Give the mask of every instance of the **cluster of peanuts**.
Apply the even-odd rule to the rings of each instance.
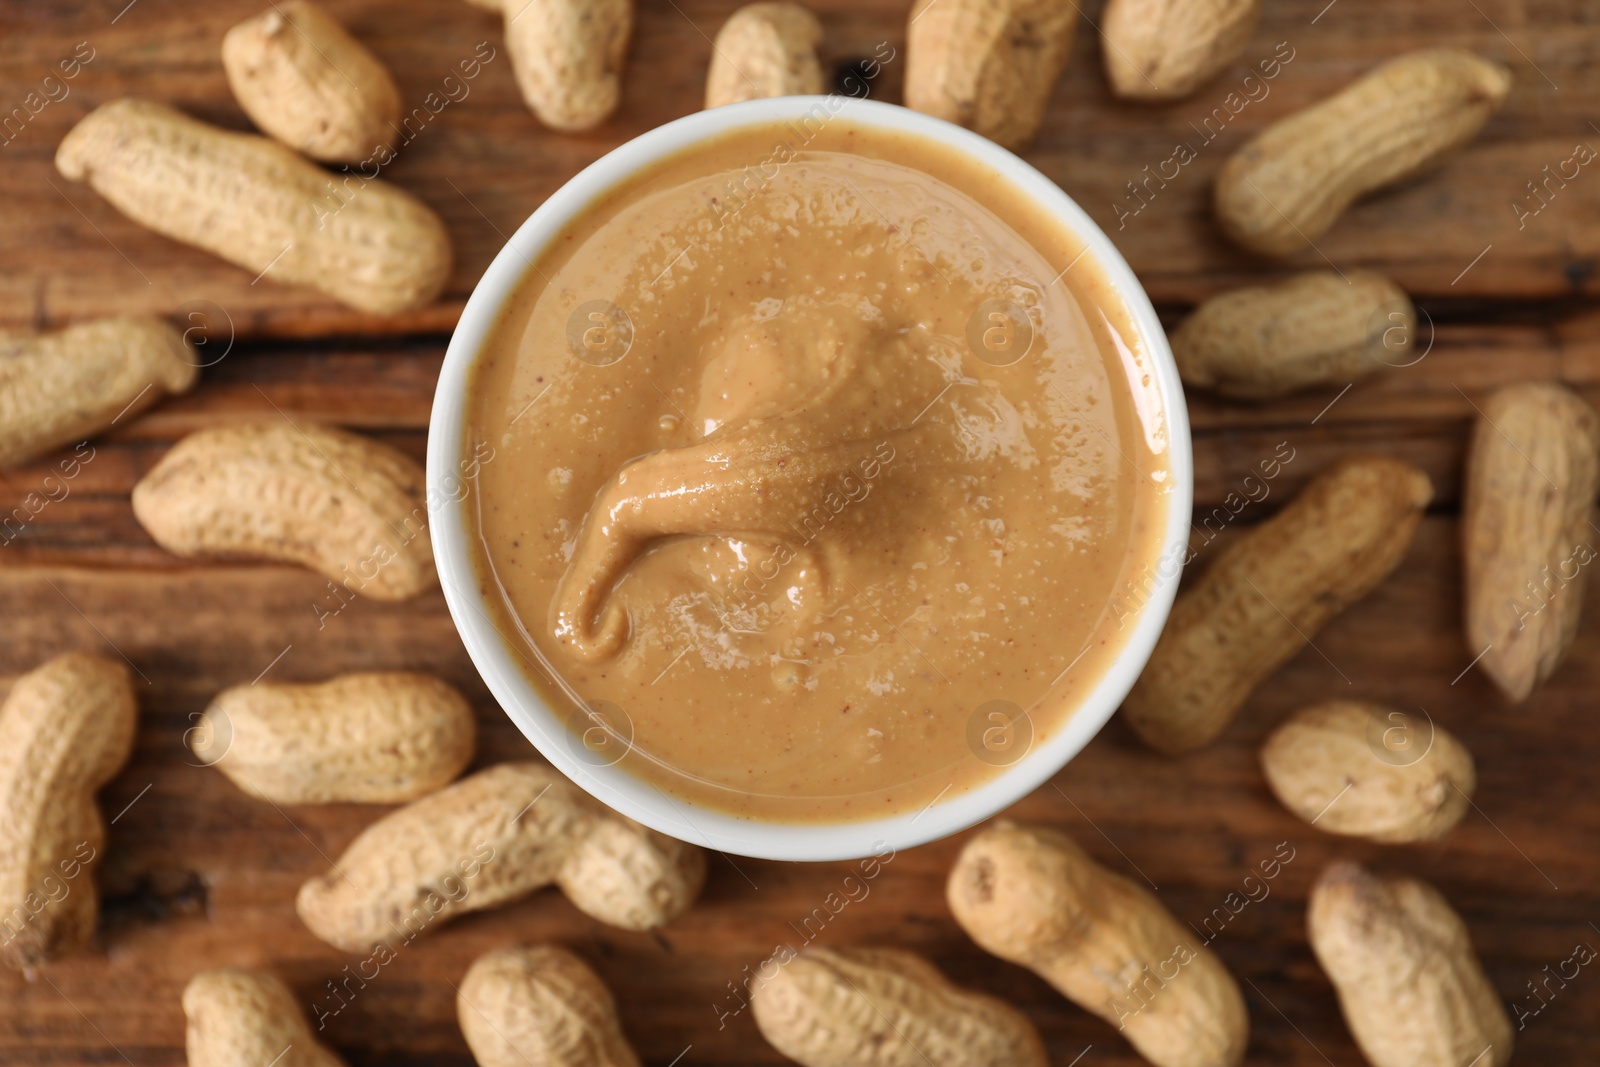
[[[657,928],[691,906],[705,877],[703,853],[614,814],[541,764],[504,763],[457,780],[474,758],[475,724],[469,703],[444,681],[419,673],[351,674],[314,685],[243,685],[217,695],[192,738],[195,751],[249,794],[279,804],[402,803],[361,833],[331,870],[304,883],[296,909],[315,936],[352,953],[556,886],[588,916],[630,930]],[[330,176],[315,163],[359,161],[396,126],[400,96],[382,62],[313,3],[289,0],[229,31],[221,55],[237,100],[266,136],[221,131],[153,101],[117,100],[88,115],[61,143],[56,164],[142,224],[279,280],[313,286],[362,311],[395,315],[432,302],[450,277],[450,241],[438,216],[411,195],[373,178],[330,219],[308,210]],[[1393,458],[1361,457],[1334,464],[1273,518],[1241,534],[1182,594],[1124,715],[1151,747],[1176,754],[1212,743],[1256,687],[1398,567],[1433,492],[1426,474]],[[1148,891],[1101,867],[1057,830],[998,821],[967,842],[947,880],[954,919],[985,951],[1033,970],[1073,1002],[1109,1021],[1156,1067],[1232,1067],[1248,1045],[1246,1006],[1232,975]],[[159,544],[178,555],[266,558],[305,565],[366,596],[401,601],[434,585],[423,471],[404,454],[352,433],[279,420],[200,431],[173,448],[133,490],[134,513]],[[1463,531],[1467,642],[1504,693],[1521,701],[1560,664],[1576,631],[1583,576],[1562,583],[1535,616],[1505,610],[1542,571],[1580,548],[1600,478],[1600,418],[1555,382],[1503,389],[1484,405],[1467,462]],[[1288,256],[1319,238],[1355,200],[1429,169],[1473,137],[1510,91],[1507,71],[1467,52],[1436,50],[1396,58],[1328,100],[1274,123],[1227,162],[1215,187],[1215,215],[1228,237],[1263,256]],[[138,710],[122,665],[73,652],[22,676],[0,710],[0,910],[28,917],[0,954],[25,969],[84,946],[96,924],[93,892],[35,909],[41,879],[94,866],[106,834],[93,796],[129,758]],[[1362,1051],[1376,1067],[1500,1067],[1511,1054],[1511,1027],[1451,906],[1428,885],[1337,862],[1322,873],[1309,901],[1309,937]],[[775,1049],[808,1067],[1044,1067],[1036,1029],[1015,1007],[954,985],[919,955],[893,948],[812,949],[769,961],[751,995],[756,1023]],[[1313,272],[1208,300],[1171,338],[1186,383],[1246,401],[1357,379],[1404,360],[1416,313],[1398,285],[1374,273]],[[1442,837],[1462,818],[1476,783],[1471,753],[1442,727],[1431,727],[1425,752],[1386,747],[1394,710],[1338,700],[1301,710],[1268,737],[1260,757],[1269,786],[1289,810],[1324,831],[1396,844]],[[1036,133],[1072,39],[1076,12],[1034,0],[918,0],[909,20],[906,103],[1019,149]],[[0,466],[103,432],[122,415],[194,386],[198,357],[186,337],[162,320],[123,317],[7,341],[9,365],[0,390]],[[636,1063],[609,990],[580,958],[554,945],[498,948],[476,961],[459,986],[458,1019],[484,1067]],[[591,129],[616,109],[633,14],[629,0],[473,0],[507,14],[506,43],[525,102],[552,129]],[[1107,79],[1122,98],[1168,101],[1191,93],[1238,58],[1258,19],[1259,0],[1110,0],[1103,21]],[[336,1065],[281,982],[265,972],[204,971],[184,991],[191,1065],[225,1064]],[[805,8],[782,0],[740,8],[716,36],[705,105],[823,90],[820,22]],[[203,202],[228,203],[231,215],[195,211]]]
[[[627,930],[653,929],[680,914],[697,898],[706,870],[702,851],[617,815],[541,763],[501,763],[460,778],[475,756],[476,722],[470,703],[446,681],[419,672],[352,673],[315,684],[245,684],[218,694],[187,738],[200,762],[214,765],[248,794],[276,804],[402,804],[366,828],[327,872],[306,881],[295,908],[314,935],[347,952],[372,953],[436,930],[460,915],[517,901],[553,884],[586,915]],[[390,316],[431,303],[450,277],[450,242],[440,218],[413,196],[374,177],[320,209],[333,176],[317,163],[360,163],[398,132],[400,92],[379,60],[314,3],[288,0],[233,28],[222,42],[222,62],[239,104],[266,136],[218,130],[157,102],[125,98],[95,109],[59,146],[56,165],[67,178],[86,181],[133,220],[275,280],[313,286],[362,311]],[[271,559],[314,568],[347,595],[399,602],[436,587],[424,471],[406,454],[342,429],[276,419],[245,421],[188,435],[134,486],[133,513],[158,544],[179,556]],[[93,891],[44,899],[52,879],[92,877],[105,847],[105,824],[94,795],[129,759],[139,712],[126,668],[102,656],[68,652],[18,678],[0,711],[0,901],[9,920],[0,958],[27,971],[88,944],[99,908]],[[196,382],[203,361],[189,334],[156,317],[119,317],[7,340],[7,372],[0,380],[0,466],[19,463],[95,434]],[[281,981],[265,972],[203,971],[184,992],[189,1060],[193,1065],[336,1064]],[[558,949],[491,952],[461,984],[462,1025],[482,1063],[508,1062],[489,1035],[525,1037],[514,1015],[549,985],[580,1001],[603,1024],[610,998],[581,961]],[[530,101],[550,125],[581,129],[583,106],[608,114],[613,103],[542,96],[525,63],[517,70]]]

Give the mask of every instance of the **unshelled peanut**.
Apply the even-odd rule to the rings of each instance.
[[[1002,1001],[954,986],[932,964],[914,953],[888,948],[811,949],[772,959],[763,967],[775,973],[752,987],[751,1007],[761,1033],[780,1053],[806,1067],[1048,1067],[1049,1061],[1036,1030],[1023,1014]]]
[[[1410,299],[1394,282],[1376,273],[1355,270],[1342,274],[1330,270],[1303,273],[1279,284],[1233,290],[1207,300],[1171,334],[1172,351],[1185,384],[1241,399],[1269,399],[1315,385],[1349,385],[1386,366],[1403,366],[1412,363],[1417,319]]]
[[[498,947],[475,960],[461,982],[456,997],[458,1022],[478,1067],[639,1067],[640,1061],[624,1037],[613,996],[598,975],[573,953],[555,946]]]
[[[1152,748],[1177,754],[1209,744],[1221,733],[1257,685],[1301,651],[1327,621],[1370,593],[1400,564],[1433,491],[1427,474],[1405,463],[1383,457],[1354,457],[1339,461],[1318,475],[1276,516],[1238,535],[1192,586],[1179,595],[1147,666],[1123,704],[1123,713],[1130,725]]]
[[[1472,437],[1465,471],[1462,528],[1466,639],[1478,664],[1513,702],[1523,700],[1562,663],[1575,637],[1590,563],[1595,559],[1594,500],[1600,485],[1600,419],[1590,405],[1562,384],[1527,382],[1502,389],[1483,402]]]
[[[765,0],[739,8],[725,23],[715,39],[706,87],[705,106],[711,108],[753,99],[820,93],[823,88],[823,77],[816,50],[822,38],[822,26],[809,10],[787,0]]]
[[[161,546],[179,556],[256,557],[298,563],[318,571],[351,593],[381,600],[404,600],[432,586],[436,580],[428,531],[423,469],[410,458],[382,444],[344,431],[277,418],[267,421],[248,421],[193,433],[168,451],[132,491],[135,517]]]
[[[202,972],[189,981],[181,1002],[187,1019],[186,1046],[188,1067],[242,1067],[256,1065],[276,1067],[343,1067],[344,1061],[316,1040],[294,996],[278,978],[265,972],[230,969]]]
[[[1440,838],[1457,824],[1468,808],[1476,782],[1474,762],[1464,745],[1424,714],[1408,714],[1372,704],[1350,701],[1331,701],[1301,710],[1269,736],[1261,751],[1261,761],[1269,786],[1284,806],[1300,818],[1329,833],[1357,836],[1383,842],[1405,842]]]
[[[1443,49],[1409,53],[1382,65],[1326,101],[1279,120],[1249,142],[1225,164],[1215,184],[1215,212],[1225,232],[1242,246],[1267,256],[1288,256],[1303,250],[1329,230],[1348,207],[1364,195],[1424,172],[1473,139],[1509,93],[1512,78],[1505,68],[1466,51]]]
[[[313,685],[251,683],[219,693],[189,734],[190,747],[202,761],[215,765],[246,793],[285,804],[348,802],[395,803],[418,799],[450,783],[472,759],[476,729],[472,708],[457,690],[433,676],[412,672],[355,673]]]
[[[297,911],[316,936],[346,951],[362,952],[395,938],[409,938],[465,914],[520,899],[554,883],[579,910],[604,923],[638,931],[662,925],[689,907],[704,879],[704,857],[700,850],[618,816],[545,765],[513,762],[484,770],[384,817],[355,838],[331,870],[304,883],[297,897]]]
[[[0,468],[20,463],[60,446],[84,440],[132,417],[164,396],[187,392],[196,382],[201,359],[181,332],[169,323],[155,317],[124,317],[99,320],[43,334],[0,333]]]
[[[1145,100],[1172,100],[1187,96],[1238,58],[1259,21],[1260,0],[1109,0],[1101,19],[1102,55],[1113,91],[1122,98]]]
[[[400,92],[383,63],[319,6],[306,0],[275,0],[269,9],[233,27],[223,38],[222,59],[229,84],[241,107],[262,131],[313,159],[329,162],[360,163],[398,137],[401,106]]]
[[[621,101],[623,68],[634,19],[634,0],[469,0],[476,6],[505,14],[505,38],[519,88],[526,104],[545,125],[563,131],[588,130],[607,120]]]
[[[1379,878],[1352,862],[1336,862],[1323,872],[1313,889],[1308,910],[1309,936],[1315,955],[1337,991],[1344,1018],[1367,1061],[1377,1067],[1502,1067],[1511,1056],[1513,1035],[1507,1012],[1473,952],[1465,924],[1438,892],[1421,881],[1403,877]]]
[[[1035,971],[1068,999],[1117,1027],[1143,1057],[1158,1067],[1231,1067],[1241,1062],[1248,1040],[1248,1019],[1241,992],[1221,961],[1144,889],[1096,864],[1069,837],[1049,829],[1000,821],[966,843],[947,881],[947,900],[958,923],[985,951]]]
[[[132,220],[159,233],[216,254],[261,278],[314,287],[360,310],[387,315],[420,307],[434,300],[450,277],[451,253],[448,235],[439,217],[415,197],[377,178],[335,178],[293,151],[262,136],[219,130],[160,103],[124,98],[101,106],[80,121],[62,141],[56,153],[56,168],[69,180],[85,181]]]
[[[93,875],[105,846],[105,827],[94,796],[129,759],[138,710],[124,665],[96,655],[69,652],[18,678],[0,709],[0,958],[13,967],[27,968],[84,947],[94,930],[99,909]]]
[[[1065,63],[1079,15],[1076,7],[1051,0],[916,0],[907,30],[906,106],[966,127],[1008,148],[1019,149],[1031,141],[1041,123],[1051,93]]]

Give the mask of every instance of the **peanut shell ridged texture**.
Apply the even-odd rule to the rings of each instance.
[[[303,884],[296,905],[303,922],[322,940],[350,952],[365,952],[374,945],[428,930],[463,914],[516,900],[555,883],[575,906],[600,922],[638,931],[662,925],[688,908],[704,880],[704,856],[699,850],[619,817],[546,766],[514,762],[484,770],[381,819],[357,837],[330,871]]]
[[[252,1065],[279,1067],[343,1067],[343,1061],[315,1039],[294,996],[277,977],[263,972],[229,969],[203,972],[190,979],[181,1001],[187,1018],[186,1045],[188,1067],[246,1067]]]
[[[1150,660],[1122,707],[1128,722],[1148,744],[1163,752],[1178,753],[1200,748],[1216,739],[1251,693],[1264,680],[1300,652],[1330,619],[1367,595],[1400,564],[1433,491],[1426,474],[1408,464],[1383,457],[1354,457],[1339,461],[1318,475],[1278,515],[1242,533],[1185,593],[1180,594]]]
[[[1215,186],[1215,210],[1225,232],[1240,245],[1267,256],[1290,256],[1317,240],[1357,198],[1427,170],[1470,141],[1503,102],[1512,84],[1506,68],[1459,49],[1409,53],[1386,63],[1327,100],[1276,122],[1246,145],[1225,164]]]
[[[997,999],[958,988],[922,957],[902,950],[857,948],[840,950],[810,949],[779,965],[774,976],[753,987],[751,1007],[761,1034],[782,1054],[806,1067],[1048,1067],[1049,1062],[1035,1028],[1022,1013]]]
[[[639,1067],[640,1061],[623,1036],[614,998],[601,979],[579,957],[554,945],[498,948],[476,959],[461,982],[457,997],[458,1022],[479,1067]]]
[[[1336,989],[1347,1025],[1368,1062],[1375,1067],[1499,1067],[1509,1061],[1514,1037],[1504,1007],[1477,960],[1464,923],[1435,889],[1413,878],[1378,878],[1352,862],[1337,862],[1325,869],[1313,889],[1307,915],[1312,948]]]
[[[905,96],[907,107],[965,126],[1007,148],[1025,147],[1037,131],[1053,88],[1067,57],[1079,14],[1073,5],[1055,0],[917,0],[907,30],[908,51]]]
[[[1462,529],[1466,600],[1466,639],[1480,665],[1511,701],[1522,701],[1561,664],[1576,634],[1589,565],[1596,557],[1591,515],[1600,477],[1600,419],[1586,402],[1564,386],[1554,383],[1521,383],[1499,391],[1485,401],[1472,437],[1465,474]]]
[[[1387,277],[1371,272],[1312,271],[1271,286],[1250,287],[1227,292],[1204,302],[1171,336],[1172,349],[1185,385],[1212,389],[1227,397],[1253,400],[1275,398],[1310,386],[1354,383],[1386,365],[1401,366],[1411,363],[1416,324],[1414,307],[1405,293]]]
[[[261,557],[307,565],[359,595],[390,601],[406,599],[432,586],[437,581],[431,553],[423,470],[408,457],[384,445],[341,430],[277,419],[202,430],[183,439],[133,488],[132,502],[136,518],[162,547],[180,556]]]
[[[398,129],[401,107],[400,92],[383,63],[321,8],[305,0],[286,0],[233,27],[223,38],[222,59],[230,87],[245,112],[262,131],[313,159],[329,162],[359,163],[370,157],[378,146],[389,144]]]
[[[439,217],[415,197],[378,179],[339,180],[287,148],[261,136],[217,129],[159,103],[125,98],[99,107],[78,123],[57,148],[56,167],[68,180],[85,181],[129,218],[157,232],[215,254],[268,280],[312,286],[359,310],[389,315],[431,303],[449,279],[451,260],[449,237]]]
[[[456,689],[431,675],[409,672],[355,673],[315,685],[242,684],[217,695],[191,734],[195,755],[219,768],[246,793],[286,804],[349,802],[396,803],[417,799],[444,787],[463,771],[473,756],[476,725],[471,707]]]
[[[1351,701],[1332,701],[1300,710],[1269,736],[1261,752],[1262,767],[1272,791],[1291,813],[1327,832],[1393,843],[1441,838],[1465,815],[1476,783],[1474,761],[1465,746],[1442,728],[1418,716],[1404,715],[1376,705]]]
[[[95,655],[69,652],[18,678],[0,709],[0,955],[11,967],[28,968],[85,946],[94,931],[98,910],[93,871],[105,845],[105,826],[93,795],[128,761],[138,713],[127,672],[121,664]]]
[[[736,11],[721,28],[715,41],[707,81],[705,107],[711,108],[752,99],[822,93],[823,77],[815,50],[822,39],[822,27],[814,15],[799,4],[781,1],[752,3]]]
[[[133,416],[164,396],[187,392],[198,378],[200,358],[179,330],[160,318],[141,316],[103,319],[44,334],[0,334],[0,468],[22,462],[60,446],[81,441]]]
[[[1034,971],[1076,1004],[1116,1026],[1140,1054],[1157,1067],[1230,1067],[1242,1060],[1248,1041],[1248,1018],[1240,990],[1222,963],[1142,887],[1097,865],[1068,837],[1052,830],[1001,820],[966,844],[949,876],[946,898],[958,923],[985,951]]]
[[[1101,19],[1103,56],[1111,86],[1118,97],[1157,101],[1186,97],[1238,58],[1254,31],[1259,18],[1260,0],[1109,0]]]
[[[506,44],[512,58],[515,77],[525,103],[544,124],[558,131],[583,131],[599,125],[613,113],[621,100],[623,71],[634,18],[634,0],[470,0],[475,6],[504,11]]]

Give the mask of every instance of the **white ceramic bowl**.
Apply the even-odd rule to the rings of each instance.
[[[962,830],[1002,810],[1043,784],[1087,744],[1116,710],[1147,661],[1170,609],[1189,530],[1193,470],[1188,421],[1181,386],[1166,337],[1143,289],[1108,237],[1058,186],[1010,152],[965,129],[899,106],[835,96],[759,100],[691,114],[626,143],[582,171],[538,208],[494,260],[472,293],[450,343],[436,390],[428,438],[427,465],[433,550],[450,612],[476,668],[511,719],[553,765],[608,806],[663,833],[727,853],[783,860],[851,859],[920,844]],[[1120,656],[1065,724],[984,785],[916,812],[872,821],[819,825],[746,820],[666,794],[620,767],[579,758],[569,729],[534,688],[480,593],[464,505],[454,502],[467,454],[466,423],[469,374],[500,310],[550,240],[600,196],[658,159],[740,127],[798,121],[817,107],[855,124],[915,134],[945,145],[989,168],[1053,215],[1084,242],[1104,275],[1122,293],[1153,365],[1164,409],[1172,480],[1161,559],[1170,563],[1138,613]]]

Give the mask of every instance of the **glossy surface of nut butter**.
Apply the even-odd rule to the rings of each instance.
[[[504,612],[497,625],[549,700],[567,710],[582,759],[622,765],[668,792],[740,815],[779,821],[859,820],[909,811],[988,780],[1065,722],[1117,653],[1143,598],[1165,526],[1166,426],[1149,362],[1123,304],[1073,234],[994,175],[933,142],[836,120],[816,128],[756,126],[671,158],[601,199],[530,268],[480,357],[472,380],[471,437],[487,446],[472,504],[485,592]]]

